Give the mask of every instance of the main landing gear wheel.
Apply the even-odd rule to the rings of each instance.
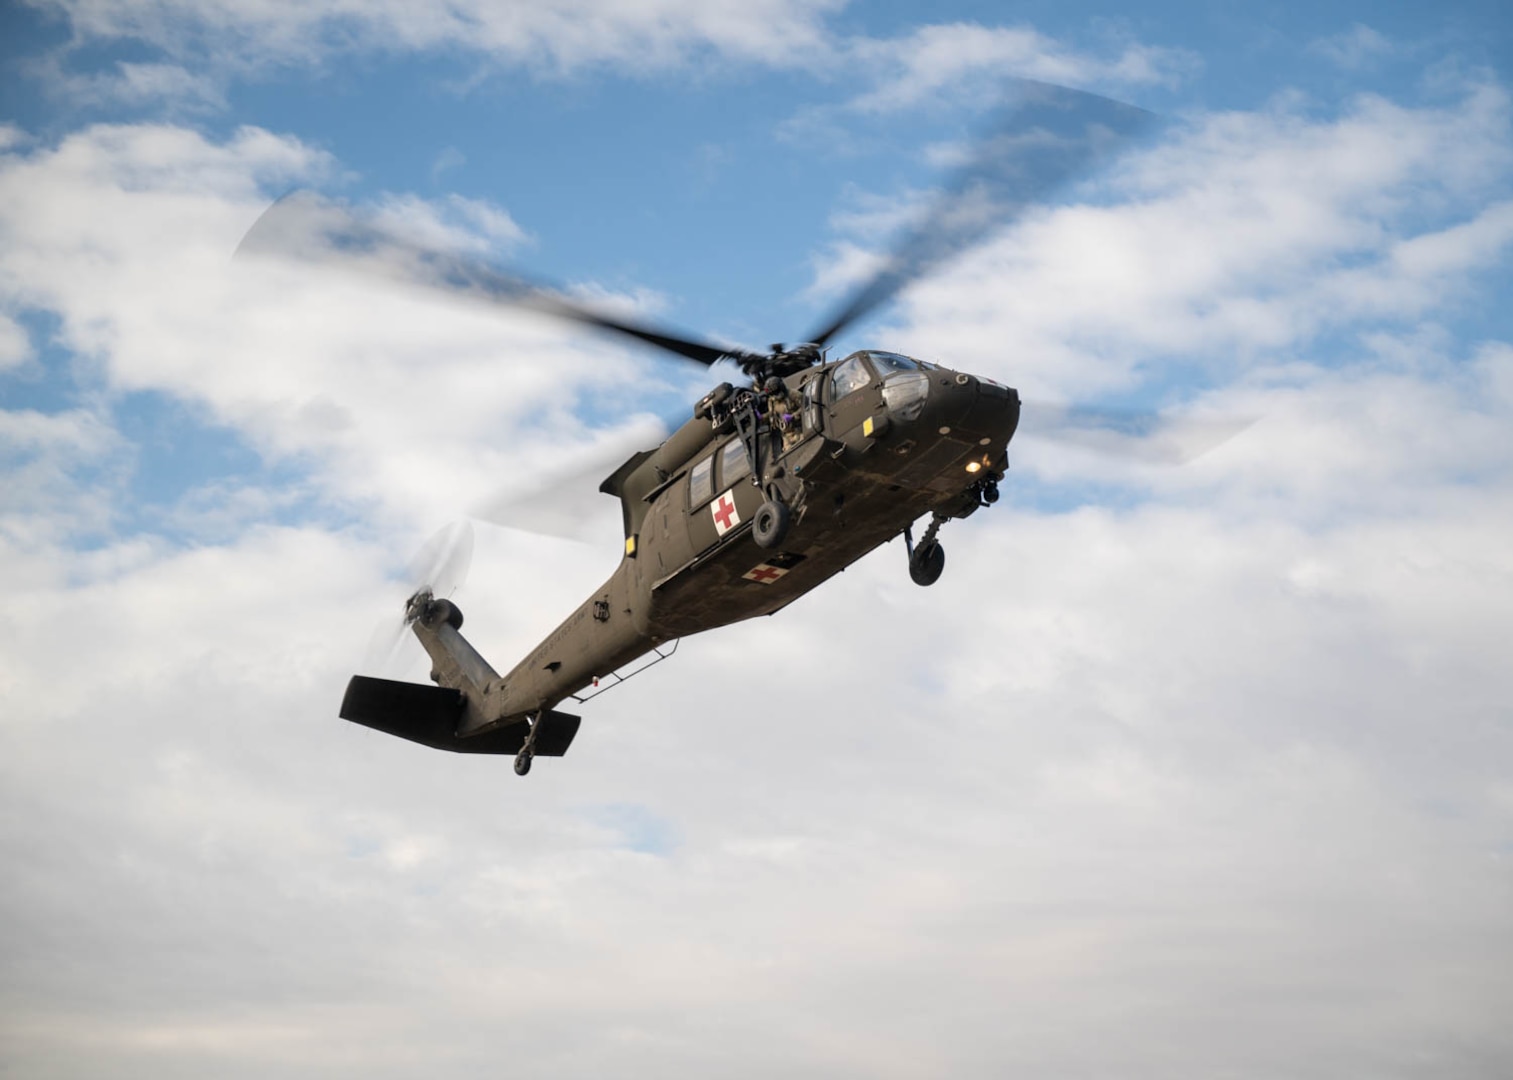
[[[934,584],[940,577],[944,569],[945,559],[943,547],[936,541],[919,544],[912,554],[909,561],[909,571],[911,579],[920,586],[928,586]]]
[[[528,774],[531,768],[533,759],[533,755],[529,749],[522,749],[517,755],[514,762],[514,770],[517,775],[524,776]]]
[[[769,499],[758,509],[753,522],[753,538],[758,546],[765,549],[774,549],[780,546],[786,537],[791,523],[791,512],[788,506],[780,501]]]

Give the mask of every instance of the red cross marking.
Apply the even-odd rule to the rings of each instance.
[[[749,572],[745,577],[763,583],[770,583],[784,575],[785,571],[770,566],[762,565]]]
[[[721,496],[718,500],[713,511],[713,515],[722,533],[730,529],[732,525],[732,519],[735,514],[735,504],[728,493]]]

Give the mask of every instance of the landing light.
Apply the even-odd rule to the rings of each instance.
[[[966,471],[970,474],[975,474],[982,468],[982,464],[977,461],[971,461],[966,466]]]

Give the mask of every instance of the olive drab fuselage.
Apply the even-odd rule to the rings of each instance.
[[[504,307],[526,309],[619,337],[705,367],[733,363],[751,382],[739,389],[723,383],[698,403],[691,418],[658,447],[631,456],[600,488],[622,501],[625,553],[609,579],[508,674],[498,674],[461,635],[462,613],[426,582],[406,601],[406,621],[432,659],[432,686],[353,675],[340,711],[343,719],[453,753],[516,754],[515,771],[524,776],[535,757],[565,755],[581,720],[555,707],[570,698],[587,701],[589,684],[682,637],[779,610],[878,546],[902,535],[912,581],[930,586],[945,568],[939,528],[996,501],[1020,411],[1017,392],[988,380],[873,349],[831,363],[825,350],[909,286],[979,245],[1032,207],[1151,129],[1152,114],[1108,98],[1038,82],[1015,82],[983,136],[967,146],[936,199],[898,233],[887,254],[796,343],[756,352],[602,310],[527,276],[388,232],[382,225],[318,199],[283,198],[261,217],[242,242],[249,252],[287,253],[445,290]],[[797,403],[798,429],[768,414],[792,414]],[[931,523],[916,541],[912,525],[927,514]]]
[[[994,382],[886,353],[866,352],[790,375],[784,383],[802,410],[786,450],[776,424],[767,422],[765,394],[723,386],[701,402],[696,414],[658,448],[633,455],[600,489],[621,499],[625,531],[625,554],[612,576],[502,679],[483,664],[486,686],[468,702],[456,735],[469,737],[540,714],[665,642],[779,610],[930,513],[935,521],[966,516],[993,499],[1007,465],[1006,447],[1019,422],[1018,394]],[[753,523],[769,498],[785,503],[792,519],[778,546],[763,549],[752,536]],[[416,632],[438,663],[432,678],[443,686],[467,679],[450,655],[428,640],[435,632],[417,623]]]

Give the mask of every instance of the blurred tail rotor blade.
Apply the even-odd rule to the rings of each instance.
[[[471,522],[464,520],[446,525],[426,541],[409,562],[407,569],[407,579],[414,587],[412,591],[428,590],[439,599],[449,597],[465,583],[474,552],[475,540],[474,528]]]
[[[375,627],[370,637],[359,673],[380,677],[397,678],[402,674],[402,658],[407,653],[408,623],[402,614],[389,618],[385,618]]]
[[[361,672],[384,677],[396,677],[402,674],[404,654],[414,651],[406,646],[410,621],[409,600],[418,593],[427,592],[438,599],[450,596],[465,583],[472,559],[475,541],[474,529],[470,520],[450,523],[430,537],[409,561],[405,573],[405,593],[395,598],[395,615],[380,622],[371,635]]]

